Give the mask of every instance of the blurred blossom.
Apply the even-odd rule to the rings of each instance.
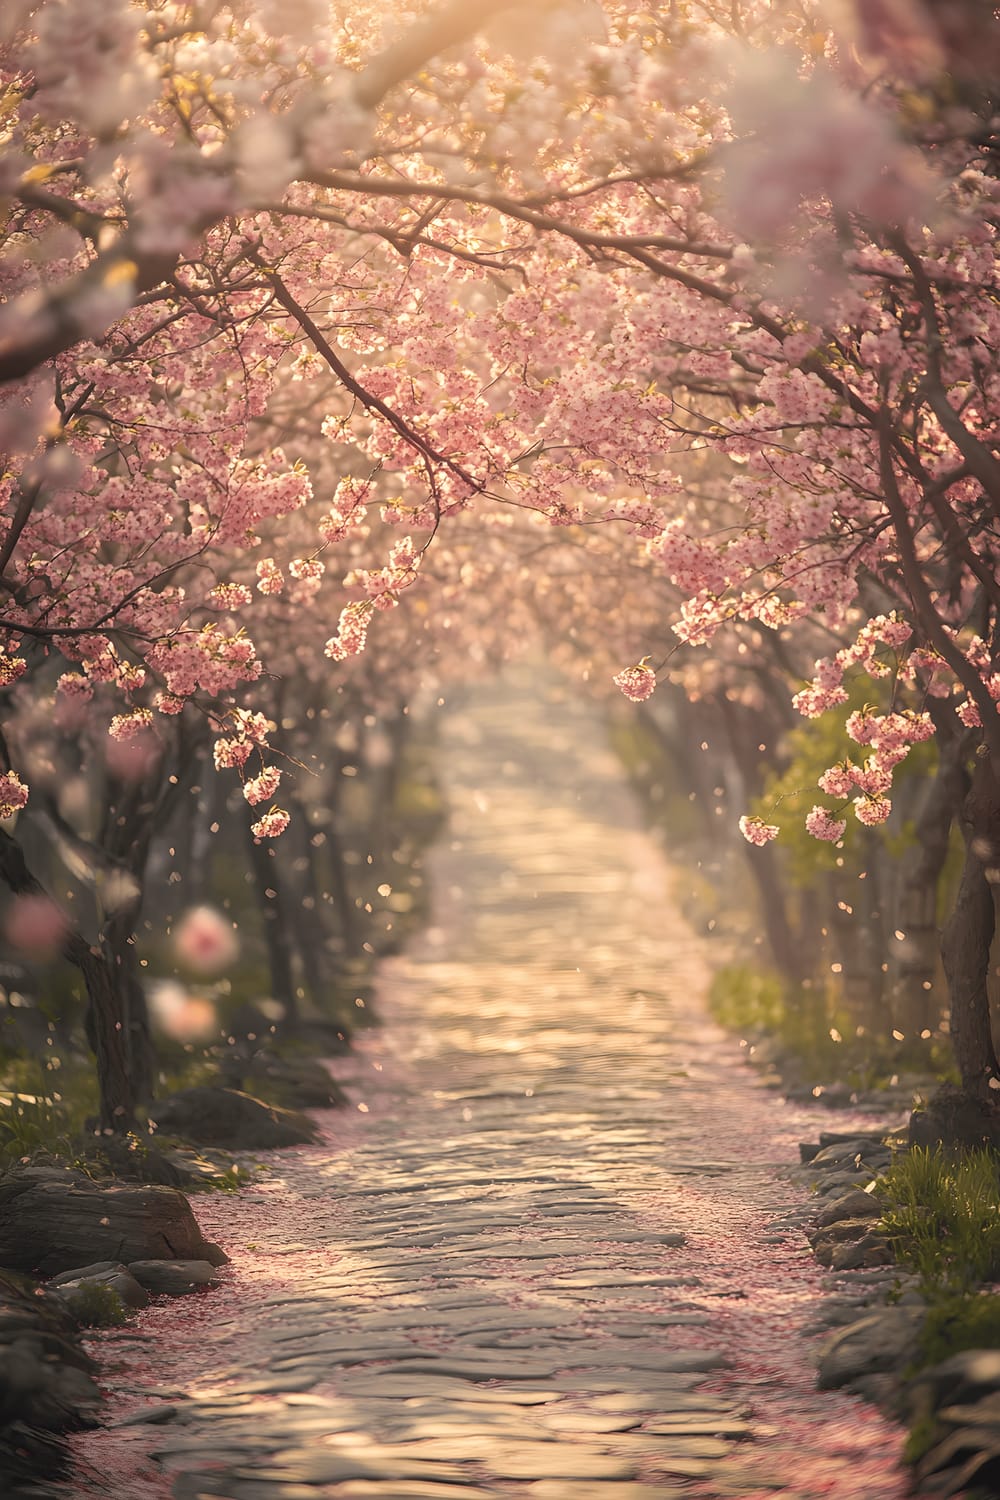
[[[880,66],[888,65],[894,73],[921,80],[942,72],[950,72],[964,78],[986,78],[1000,64],[1000,27],[994,6],[986,0],[840,0],[844,27],[862,55]]]
[[[289,121],[262,111],[241,122],[233,131],[231,138],[238,166],[238,172],[245,202],[259,202],[282,197],[299,166],[298,151]]]
[[[25,806],[28,800],[28,790],[15,772],[8,772],[0,776],[0,819],[8,818]]]
[[[856,212],[885,225],[925,218],[934,204],[933,179],[917,153],[902,141],[880,103],[846,89],[831,71],[819,68],[808,79],[799,77],[794,61],[781,53],[743,50],[734,59],[734,79],[725,99],[736,137],[726,156],[722,195],[727,216],[742,239],[780,241],[786,237],[803,200],[826,198],[840,211]]]
[[[106,766],[112,774],[126,781],[139,781],[155,768],[160,756],[160,748],[153,734],[148,731],[142,731],[127,738],[109,738],[105,752]]]
[[[380,768],[388,766],[392,763],[394,752],[392,741],[389,735],[380,730],[374,730],[366,738],[364,744],[364,758],[367,765],[372,768]]]
[[[176,959],[188,968],[205,975],[218,973],[235,961],[239,953],[239,943],[231,921],[212,907],[204,905],[188,909],[173,929],[173,943]]]
[[[57,789],[58,805],[61,816],[72,824],[85,825],[91,810],[92,792],[85,778],[79,775],[74,775],[60,780]]]
[[[100,878],[99,885],[101,905],[106,915],[112,915],[135,903],[140,895],[140,886],[136,879],[126,871],[114,870]]]
[[[205,997],[192,994],[181,984],[170,980],[156,981],[150,988],[149,1003],[151,1013],[160,1030],[173,1039],[181,1042],[209,1040],[218,1030],[218,1018],[214,1004]]]
[[[7,403],[0,412],[0,452],[8,457],[31,452],[43,431],[58,414],[54,404],[54,387],[48,374],[45,370],[30,377],[9,393]],[[7,322],[15,327],[17,321],[15,313],[6,313]],[[0,193],[4,187],[0,179]]]
[[[586,50],[604,42],[607,36],[607,23],[602,7],[594,0],[575,0],[570,4],[542,0],[529,6],[522,3],[503,11],[484,28],[487,38],[517,60],[529,61],[538,57],[562,69],[578,65]]]
[[[7,909],[3,921],[3,934],[10,946],[26,956],[38,959],[55,956],[68,930],[68,922],[64,912],[47,895],[40,893],[18,896]]]

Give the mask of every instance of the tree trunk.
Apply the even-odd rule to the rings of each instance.
[[[831,937],[830,951],[834,960],[840,964],[837,1007],[855,1035],[883,1033],[890,1029],[882,998],[884,980],[882,966],[885,949],[885,937],[881,913],[880,866],[878,840],[871,830],[860,829],[866,880],[852,884],[850,890],[852,911],[844,909],[845,882],[839,871],[830,872],[824,883],[827,893],[825,922]]]
[[[73,960],[81,970],[88,994],[88,1008],[85,1025],[88,1040],[95,1056],[99,1095],[99,1127],[102,1132],[126,1133],[135,1127],[135,1111],[138,1098],[132,1068],[132,1050],[129,1045],[128,1015],[125,1003],[125,989],[114,964],[103,951],[90,947],[80,938],[79,951]]]
[[[934,992],[941,941],[938,926],[938,900],[940,879],[947,859],[952,826],[969,787],[960,737],[952,735],[950,739],[940,738],[939,763],[915,825],[918,848],[917,859],[903,862],[895,928],[904,934],[901,950],[895,962],[891,991],[892,1015],[897,1027],[909,1036],[938,1029],[943,1004]]]
[[[950,1001],[950,1027],[953,1045],[965,1092],[985,1099],[995,1095],[1000,1083],[1000,1069],[992,1036],[987,985],[991,948],[996,928],[995,883],[1000,876],[1000,787],[987,753],[978,755],[971,785],[961,812],[961,825],[966,844],[966,855],[955,906],[942,933],[942,956]]]
[[[78,930],[71,930],[63,941],[63,955],[82,972],[89,1003],[86,1027],[89,1040],[95,1055],[99,1094],[99,1125],[101,1130],[123,1133],[134,1127],[137,1098],[131,1069],[127,1011],[123,1003],[124,989],[116,980],[115,968],[103,948],[90,945]],[[42,896],[51,899],[27,865],[20,844],[0,829],[0,877],[15,896]]]
[[[248,821],[246,828],[252,870],[263,922],[263,930],[271,978],[272,995],[284,1008],[283,1028],[294,1030],[298,1020],[298,1000],[295,981],[293,952],[290,940],[290,929],[275,855],[265,843],[254,838]]]
[[[772,847],[750,849],[747,845],[748,867],[757,889],[761,914],[772,958],[783,978],[787,980],[797,994],[804,980],[815,972],[815,952],[808,953],[801,937],[794,929],[790,918],[779,864],[780,852]]]
[[[139,914],[137,906],[122,910],[107,923],[101,942],[102,953],[112,976],[112,982],[117,992],[116,1013],[122,1017],[125,1033],[128,1064],[135,1102],[148,1105],[153,1099],[157,1065],[156,1053],[151,1034],[145,991],[139,972],[134,941],[135,929]]]
[[[288,912],[306,987],[315,1006],[324,1014],[329,1013],[331,997],[334,989],[334,975],[329,944],[330,935],[325,923],[316,849],[312,842],[312,833],[306,809],[293,795],[288,802],[293,824],[284,836],[295,854],[289,888]]]

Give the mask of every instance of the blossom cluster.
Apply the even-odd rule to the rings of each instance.
[[[28,789],[22,782],[15,772],[11,771],[0,775],[0,819],[9,818],[27,804],[29,794]]]
[[[646,701],[656,689],[656,674],[644,661],[640,663],[624,669],[613,677],[613,681],[626,698],[634,702]]]

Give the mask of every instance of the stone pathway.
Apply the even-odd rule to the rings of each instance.
[[[853,1397],[816,1394],[805,1324],[814,1314],[823,1283],[798,1230],[803,1192],[787,1178],[797,1138],[816,1135],[817,1121],[766,1091],[699,1009],[707,978],[704,947],[680,918],[667,864],[642,822],[591,706],[549,686],[534,695],[523,685],[480,689],[445,722],[440,777],[453,811],[448,834],[429,859],[435,923],[406,954],[382,964],[378,1008],[386,1025],[340,1066],[356,1108],[323,1117],[328,1144],[271,1156],[272,1174],[239,1197],[196,1200],[205,1231],[234,1254],[221,1291],[153,1308],[101,1347],[113,1390],[112,1429],[77,1438],[73,1497],[263,1500],[659,1500],[787,1495],[796,1500],[895,1500],[907,1492],[896,1466],[901,1435]]]

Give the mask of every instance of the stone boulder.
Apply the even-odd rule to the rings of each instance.
[[[53,1478],[62,1471],[66,1454],[56,1434],[95,1425],[101,1397],[92,1375],[96,1367],[82,1349],[74,1320],[58,1299],[13,1276],[0,1273],[0,1477],[5,1482],[1,1493],[18,1493],[20,1485],[29,1490],[35,1477]]]
[[[875,1174],[871,1169],[861,1168],[856,1171],[845,1171],[841,1170],[831,1171],[817,1178],[810,1179],[817,1197],[831,1199],[842,1197],[846,1191],[857,1189],[862,1190],[872,1181]]]
[[[206,1260],[215,1266],[227,1262],[224,1252],[204,1239],[187,1199],[176,1189],[162,1186],[109,1183],[97,1184],[82,1174],[56,1168],[26,1167],[0,1177],[0,1266],[46,1277],[103,1260],[127,1264],[135,1260],[166,1259]]]
[[[834,1247],[829,1266],[835,1271],[853,1270],[895,1265],[895,1258],[890,1241],[885,1236],[868,1231],[859,1239]]]
[[[966,1350],[922,1371],[914,1384],[914,1393],[926,1393],[933,1407],[965,1405],[1000,1393],[1000,1350]]]
[[[868,1395],[879,1388],[872,1377],[899,1372],[915,1358],[924,1314],[923,1307],[889,1306],[872,1313],[840,1329],[829,1337],[821,1349],[817,1383],[820,1390],[844,1388]]]
[[[202,1086],[181,1091],[155,1103],[154,1110],[158,1130],[168,1134],[180,1136],[200,1144],[223,1147],[232,1150],[263,1150],[310,1143],[317,1139],[318,1129],[305,1115],[267,1104],[241,1091],[213,1086]]]
[[[911,1114],[908,1133],[910,1145],[922,1147],[930,1150],[985,1147],[1000,1149],[1000,1108],[990,1100],[967,1095],[954,1085],[942,1085],[936,1094],[921,1108]]]
[[[959,1494],[972,1487],[974,1493],[1000,1494],[1000,1350],[974,1350],[961,1353],[920,1373],[911,1386],[911,1417],[930,1427],[933,1437],[916,1470],[919,1483],[933,1488],[936,1493]]]
[[[840,1220],[811,1232],[808,1237],[819,1264],[837,1269],[844,1269],[849,1267],[835,1264],[835,1257],[838,1250],[866,1239],[872,1239],[872,1222],[868,1217]],[[890,1252],[887,1260],[866,1263],[871,1264],[890,1264],[893,1258]]]
[[[859,1189],[851,1189],[821,1210],[815,1221],[817,1229],[822,1229],[847,1220],[875,1220],[883,1215],[883,1205],[871,1194]]]
[[[149,1299],[147,1292],[127,1267],[118,1262],[105,1261],[61,1273],[51,1278],[47,1284],[49,1290],[55,1293],[73,1309],[75,1295],[92,1286],[103,1286],[116,1295],[124,1308],[139,1309],[148,1305]]]
[[[812,1167],[827,1170],[858,1170],[863,1167],[880,1170],[889,1165],[891,1158],[891,1150],[879,1142],[866,1138],[856,1138],[836,1142],[820,1147],[809,1163]]]
[[[202,1287],[217,1285],[216,1267],[204,1260],[145,1260],[132,1262],[128,1268],[129,1273],[146,1293],[153,1295],[183,1295]]]
[[[247,1059],[227,1058],[220,1070],[221,1083],[226,1087],[246,1090],[255,1095],[259,1092],[276,1101],[282,1108],[295,1109],[344,1107],[348,1102],[346,1095],[321,1062],[310,1058],[285,1058],[262,1051]]]

